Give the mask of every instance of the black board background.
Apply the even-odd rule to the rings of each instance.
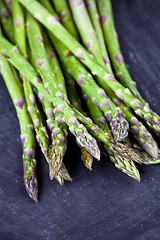
[[[119,171],[115,169],[109,159],[103,157],[99,163],[95,161],[93,167],[93,171],[89,172],[83,165],[80,159],[80,152],[74,141],[73,137],[69,136],[68,145],[68,151],[65,158],[65,162],[73,179],[73,183],[67,183],[62,187],[55,181],[50,181],[48,177],[48,166],[38,148],[39,194],[39,203],[37,204],[30,200],[25,191],[23,183],[22,163],[21,158],[22,152],[21,143],[19,137],[20,133],[15,110],[3,81],[1,77],[0,82],[0,240],[54,240],[58,239],[63,240],[95,240],[99,239],[108,240],[160,240],[160,165],[154,166],[140,166],[141,178],[140,184],[126,176]],[[159,104],[160,98],[160,14],[160,1],[156,0],[152,1],[148,0],[112,0],[116,25],[123,54],[129,70],[134,79],[137,83],[142,94],[156,112],[160,114]]]

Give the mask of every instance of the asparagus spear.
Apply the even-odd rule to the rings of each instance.
[[[114,77],[110,74],[105,71],[86,50],[82,47],[80,43],[77,42],[59,22],[57,18],[51,14],[40,4],[35,0],[17,0],[20,2],[30,11],[35,18],[36,18],[61,41],[68,47],[70,51],[82,61],[91,71],[93,75],[97,76],[99,84],[103,87],[106,92],[112,89],[118,98],[122,100],[128,105],[132,107],[137,115],[146,121],[146,122],[151,129],[155,131],[158,136],[160,135],[160,126],[159,128],[160,119],[158,115],[150,110],[147,106],[143,106],[143,105],[138,99],[133,96],[129,90],[116,81]]]
[[[58,2],[53,0],[54,5],[57,11],[62,22],[70,32],[71,31],[73,35],[77,40],[78,38],[78,33],[76,29],[72,20],[71,14],[67,4],[65,1]],[[66,66],[63,66],[64,74],[65,74],[65,78],[67,82],[67,88],[69,89],[68,94],[69,94],[69,98],[74,107],[80,111],[81,112],[83,112],[82,108],[74,87],[75,82],[67,71],[65,67]],[[85,148],[81,148],[81,158],[84,163],[85,166],[90,170],[92,170],[93,158],[93,157],[90,153],[85,150]],[[52,11],[52,7],[49,1],[48,0],[42,1],[44,0],[40,0],[40,1],[45,7],[51,11]]]
[[[66,151],[66,143],[64,137],[64,135],[68,133],[66,132],[62,132],[60,128],[60,130],[55,137],[55,132],[57,131],[58,125],[56,121],[55,120],[55,116],[54,112],[56,111],[53,106],[52,102],[50,102],[48,98],[39,90],[35,88],[34,90],[36,93],[41,103],[47,119],[44,120],[46,121],[49,131],[50,129],[51,135],[52,144],[50,145],[49,156],[50,161],[48,161],[49,165],[49,172],[51,181],[55,176],[55,178],[62,186],[64,183],[64,179],[70,181],[72,180],[65,166],[61,161],[62,158]],[[32,64],[36,69],[36,65],[32,56],[29,54]]]
[[[129,130],[133,133],[135,138],[143,149],[151,156],[155,158],[159,157],[158,156],[158,146],[156,142],[153,137],[143,124],[143,123],[138,120],[132,111],[132,109],[126,106],[123,102],[118,99],[112,91],[111,90],[109,96],[113,101],[113,102],[122,109],[128,122],[130,127]]]
[[[116,106],[107,96],[103,90],[96,84],[92,77],[87,71],[83,65],[76,59],[64,45],[53,36],[53,34],[50,34],[50,37],[64,65],[67,65],[67,67],[74,77],[74,78],[80,86],[92,99],[93,103],[99,106],[110,124],[112,132],[117,142],[122,140],[127,136],[128,132],[128,125],[127,121],[123,118],[123,112],[118,108]],[[53,14],[54,12],[52,6],[48,3],[46,6]],[[66,27],[67,25],[67,20],[66,22]]]
[[[76,89],[76,84],[72,77],[68,72],[66,68],[63,70],[65,71],[65,75],[67,86],[67,90],[69,98],[70,101],[75,108],[82,113],[83,113],[83,108],[82,110],[81,102],[78,96]]]
[[[132,147],[137,154],[137,156],[138,154],[141,160],[141,163],[148,165],[152,164],[156,164],[160,163],[160,152],[159,150],[158,157],[159,158],[157,158],[152,157],[151,159],[150,155],[145,152],[144,151],[138,143],[139,142],[137,142],[132,139],[132,142],[128,137],[127,139],[126,137],[125,142],[127,145],[128,146]]]
[[[29,111],[31,115],[31,117],[33,121],[36,133],[36,137],[39,144],[44,154],[46,159],[49,164],[51,166],[50,162],[49,157],[50,159],[50,146],[48,134],[46,129],[43,123],[42,119],[40,119],[40,112],[38,106],[36,102],[34,93],[31,85],[26,78],[23,78],[23,85],[26,99]],[[19,49],[26,59],[27,57],[28,59],[27,52],[26,42],[25,29],[25,24],[24,15],[22,7],[18,1],[14,0],[12,3],[12,12],[14,23],[13,28],[14,26],[14,30],[15,42],[16,42]],[[51,176],[52,169],[50,166],[50,174]]]
[[[50,149],[50,161],[49,166],[50,170],[50,178],[51,180],[55,177],[59,182],[62,185],[64,181],[63,178],[66,180],[71,180],[71,178],[65,166],[62,162],[63,157],[66,151],[66,145],[65,132],[59,127],[60,130],[55,137],[55,132],[58,128],[58,125],[54,115],[54,111],[53,104],[42,94],[44,93],[39,92],[39,95],[37,92],[37,94],[39,97],[41,104],[42,102],[43,109],[45,113],[47,118],[47,122],[48,128],[49,129],[51,133],[51,137],[52,143]]]
[[[114,67],[116,74],[117,77],[122,84],[126,87],[130,89],[130,90],[134,95],[136,97],[146,106],[146,102],[142,97],[137,89],[136,84],[132,79],[128,71],[126,66],[122,55],[117,37],[116,29],[115,29],[113,17],[111,4],[110,0],[99,0],[101,1],[97,1],[101,18],[102,27],[103,29],[106,42],[110,57]]]
[[[90,51],[94,56],[97,59],[98,63],[104,67],[105,67],[105,63],[104,63],[99,44],[96,33],[93,27],[89,17],[83,0],[69,0],[69,3],[72,11],[73,17],[79,32],[82,39],[83,43],[88,51]]]
[[[26,37],[25,30],[25,22],[23,8],[19,2],[17,1],[19,0],[16,0],[12,1],[12,9],[13,23],[14,23],[12,27],[14,31],[14,34],[15,42],[17,45],[20,51],[24,56],[26,58],[28,58],[27,53]]]
[[[6,6],[5,5],[3,0],[1,0],[0,3],[0,20],[2,25],[3,31],[4,29],[5,34],[8,38],[10,41],[14,43],[14,35],[12,30],[13,24],[12,20],[11,15]]]
[[[74,81],[69,73],[68,73],[66,68],[64,66],[64,70],[65,78],[67,82],[67,90],[69,98],[70,101],[73,106],[79,111],[84,114],[83,111],[80,100],[76,91],[75,81]],[[84,163],[85,166],[90,170],[92,170],[93,158],[94,157],[83,148],[81,148],[81,158]]]
[[[96,2],[95,0],[85,0],[86,5],[93,25],[97,35],[98,40],[101,53],[102,57],[103,55],[103,60],[106,66],[106,70],[113,75],[112,69],[111,67],[109,58],[108,53],[106,48],[104,39],[103,34],[103,33],[99,19],[100,17],[97,9]]]
[[[37,163],[35,156],[36,145],[34,133],[34,129],[33,124],[27,110],[27,105],[26,103],[22,85],[15,71],[15,69],[11,68],[9,64],[5,58],[0,54],[0,60],[1,72],[6,85],[16,110],[19,123],[21,131],[21,138],[23,149],[23,158],[24,178],[24,182],[26,190],[28,194],[31,198],[37,202],[38,200],[38,184],[36,175]]]
[[[36,93],[42,105],[46,118],[44,122],[46,121],[49,131],[50,129],[51,135],[51,139],[52,143],[50,146],[50,151],[49,156],[50,154],[49,171],[51,181],[55,176],[56,181],[57,180],[62,186],[64,182],[64,179],[67,180],[71,181],[72,180],[65,166],[61,161],[62,157],[62,155],[64,155],[66,151],[66,142],[63,147],[62,140],[64,143],[64,137],[60,137],[65,134],[61,131],[55,136],[55,132],[58,126],[57,127],[57,123],[55,120],[54,108],[52,103],[39,89],[33,88]],[[32,55],[31,56],[31,51],[29,51],[29,58],[34,68],[36,69],[36,64],[34,59]],[[57,135],[58,135],[61,140],[61,142],[58,138]],[[55,163],[54,165],[53,167],[53,163]]]
[[[28,110],[32,119],[36,133],[36,138],[46,159],[48,163],[50,162],[49,155],[50,148],[49,147],[50,143],[49,142],[49,136],[46,128],[41,117],[38,105],[37,105],[34,93],[31,85],[25,77],[23,80],[24,88],[24,90],[28,107]]]
[[[71,180],[71,178],[68,173],[68,177],[67,175],[67,169],[64,171],[65,167],[65,166],[62,162],[64,156],[67,148],[67,126],[63,121],[59,121],[60,118],[63,118],[63,116],[56,108],[52,111],[55,113],[54,120],[52,119],[54,118],[49,118],[48,122],[49,128],[53,129],[52,128],[54,123],[54,128],[52,131],[55,129],[59,128],[59,130],[60,130],[54,138],[52,135],[53,142],[52,146],[56,145],[53,149],[54,156],[55,156],[52,161],[53,166],[59,165],[55,162],[60,162],[59,167],[62,166],[61,164],[63,164],[63,168],[62,167],[61,171],[63,170],[64,172],[64,177],[66,180]],[[58,60],[49,40],[46,35],[43,31],[43,37],[45,49],[53,72],[55,75],[58,86],[62,91],[65,97],[67,97],[67,93],[66,92],[64,79],[61,70]],[[47,101],[51,106],[51,104],[44,96],[45,101]],[[48,106],[50,110],[53,107],[49,106]]]
[[[58,0],[52,0],[53,3],[56,11],[61,21],[62,22],[63,22],[64,27],[66,27],[69,32],[72,32],[72,35],[77,39],[79,39],[79,36],[74,24],[72,20],[72,16],[67,2],[66,0],[56,1]],[[42,1],[44,0],[40,0],[41,4],[42,4],[47,8],[46,4],[44,3],[47,2],[48,2],[48,0]]]

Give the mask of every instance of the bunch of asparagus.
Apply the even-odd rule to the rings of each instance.
[[[49,175],[51,180],[55,178],[61,185],[67,180],[72,180],[63,161],[67,146],[68,129],[75,137],[76,141],[81,150],[81,157],[86,167],[91,170],[94,158],[100,161],[100,149],[107,152],[115,167],[140,182],[140,176],[134,162],[141,164],[156,164],[160,162],[159,150],[153,134],[160,136],[160,117],[152,111],[149,105],[142,97],[137,89],[136,84],[128,73],[119,45],[115,28],[110,0],[63,0],[59,1],[53,0],[12,0],[10,5],[7,1],[1,0],[0,5],[0,22],[2,30],[0,34],[0,70],[9,92],[16,110],[19,121],[23,151],[24,183],[29,196],[38,202],[38,185],[36,175],[36,139],[49,165]],[[87,113],[83,110],[81,102],[85,103],[87,107]]]

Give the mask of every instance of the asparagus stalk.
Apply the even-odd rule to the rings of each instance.
[[[14,43],[14,34],[12,30],[13,26],[13,24],[12,20],[11,15],[6,6],[5,5],[3,0],[1,0],[0,3],[0,21],[5,34],[8,38],[10,41]]]
[[[46,129],[40,116],[40,112],[38,106],[36,102],[34,93],[31,85],[26,78],[23,78],[23,85],[26,99],[28,106],[29,111],[31,115],[31,117],[33,121],[36,133],[36,137],[39,144],[44,154],[46,159],[49,164],[50,170],[50,174],[51,176],[53,170],[52,169],[51,165],[50,156],[52,152],[52,150],[50,154],[50,144],[48,134]],[[15,42],[16,42],[19,49],[26,59],[27,58],[28,58],[27,54],[26,39],[25,30],[25,26],[24,13],[22,7],[18,1],[14,0],[12,3],[12,12],[14,23],[13,28],[14,26],[14,30]],[[58,180],[61,184],[64,181],[60,181],[60,176]]]
[[[28,110],[32,119],[36,133],[36,138],[46,159],[48,163],[50,162],[49,155],[49,150],[50,152],[49,145],[50,145],[49,140],[49,136],[47,130],[42,121],[38,105],[37,105],[34,93],[31,85],[25,77],[23,80],[24,88],[24,90],[28,107]]]
[[[73,80],[71,76],[67,71],[65,67],[64,66],[64,70],[65,78],[67,82],[67,90],[69,98],[70,101],[73,106],[79,111],[84,114],[83,111],[80,100],[76,91],[75,81]],[[93,158],[94,157],[83,148],[81,148],[81,158],[84,163],[85,166],[90,170],[92,170]]]
[[[41,103],[42,103],[43,109],[45,113],[47,118],[47,122],[48,128],[49,129],[51,133],[51,137],[52,143],[50,147],[50,155],[49,168],[50,178],[51,180],[55,177],[58,182],[62,185],[64,182],[64,180],[63,179],[71,181],[72,180],[65,166],[62,161],[64,155],[66,151],[66,147],[65,134],[68,132],[64,132],[62,129],[62,126],[59,127],[60,131],[58,132],[56,136],[55,135],[56,130],[57,132],[58,126],[56,119],[54,115],[54,111],[57,110],[53,108],[53,104],[39,91],[39,94],[37,93],[38,96]]]
[[[58,126],[57,127],[57,122],[55,121],[55,117],[53,104],[40,90],[35,88],[34,90],[36,93],[42,105],[46,118],[44,122],[46,121],[48,128],[51,133],[51,138],[52,144],[50,145],[49,158],[50,158],[49,165],[49,173],[51,181],[55,176],[56,181],[57,180],[62,186],[64,182],[64,178],[66,180],[70,180],[71,182],[71,178],[65,166],[61,161],[62,157],[61,156],[65,154],[66,150],[66,143],[61,145],[62,139],[64,143],[64,141],[61,137],[64,133],[60,131],[56,136],[55,137],[55,132]],[[31,51],[29,51],[29,58],[34,68],[36,69],[36,64],[34,59],[32,55],[31,56]],[[61,140],[61,142],[57,137],[57,135],[58,135]],[[54,162],[54,167],[53,165]]]
[[[79,42],[77,42],[59,22],[57,18],[51,14],[39,3],[35,0],[17,0],[20,2],[28,9],[32,15],[36,18],[49,30],[65,45],[69,48],[69,50],[83,62],[91,71],[93,75],[97,76],[99,84],[103,87],[106,92],[112,89],[118,98],[122,100],[128,105],[132,107],[137,115],[146,121],[146,122],[151,129],[155,131],[158,136],[160,135],[160,128],[159,126],[160,120],[159,116],[155,113],[151,111],[149,107],[143,105],[138,99],[133,96],[129,90],[116,81],[114,77],[110,73],[106,73],[105,69],[101,67],[91,55],[83,48]]]
[[[97,9],[96,2],[95,0],[85,0],[86,5],[94,28],[96,32],[98,40],[101,53],[102,57],[103,55],[103,60],[106,66],[106,70],[113,75],[112,69],[111,67],[109,58],[108,53],[106,48],[104,39],[103,34],[103,33],[99,19],[100,17]]]
[[[62,167],[62,163],[63,164],[63,168],[61,168],[61,172],[63,169],[64,174],[64,178],[67,180],[71,180],[71,178],[68,173],[67,168],[64,172],[65,166],[65,165],[62,162],[64,156],[67,148],[67,126],[63,121],[59,121],[59,119],[63,118],[63,116],[56,108],[52,111],[55,113],[54,120],[50,118],[49,117],[48,124],[49,128],[53,129],[51,128],[54,126],[53,132],[55,128],[56,130],[58,127],[60,131],[59,131],[55,137],[54,138],[52,133],[53,144],[51,145],[55,146],[53,150],[55,156],[52,161],[52,165],[55,166],[58,159],[59,163],[61,164],[57,164],[58,165]],[[47,35],[43,32],[44,45],[45,47],[48,58],[49,61],[53,72],[55,75],[58,86],[62,91],[65,97],[67,97],[67,93],[66,92],[64,79],[61,70],[58,60],[49,40],[47,37]],[[44,97],[46,100],[44,101],[48,101],[48,104],[52,104]],[[51,106],[48,108],[51,109]]]
[[[1,72],[6,85],[16,110],[19,123],[21,131],[21,138],[23,149],[23,158],[24,178],[24,182],[26,190],[28,194],[31,198],[37,202],[38,200],[38,184],[36,175],[37,163],[35,157],[36,145],[34,133],[34,129],[33,124],[27,110],[27,105],[26,103],[22,85],[15,71],[15,69],[11,68],[9,64],[5,58],[0,54],[0,60]]]
[[[78,34],[73,22],[72,19],[70,11],[66,2],[63,0],[59,2],[53,0],[54,5],[56,10],[57,11],[62,22],[69,31],[72,32],[73,36],[77,39],[78,39]],[[74,81],[64,66],[63,68],[64,70],[65,77],[67,82],[67,86],[69,97],[70,100],[74,107],[80,111],[81,112],[83,112],[83,110],[81,106],[80,100],[79,100],[75,90],[75,83]],[[84,149],[86,148],[81,148],[81,158],[84,163],[85,166],[90,170],[92,170],[93,158],[93,156]],[[52,11],[52,7],[49,1],[48,0],[42,1],[44,0],[40,0],[40,1],[43,5],[44,6],[51,11]]]
[[[136,84],[132,79],[128,71],[123,58],[120,48],[114,23],[111,4],[110,0],[99,0],[101,1],[97,1],[101,18],[102,27],[103,29],[106,42],[110,57],[113,64],[114,69],[116,73],[116,75],[120,82],[126,87],[130,89],[130,90],[134,95],[136,97],[146,106],[146,102],[142,97],[137,89]]]
[[[57,132],[58,125],[55,119],[55,115],[57,115],[56,110],[57,109],[53,107],[53,104],[40,90],[35,88],[34,90],[36,93],[41,103],[46,116],[46,120],[45,120],[49,129],[51,133],[51,139],[52,143],[50,146],[50,151],[49,156],[50,154],[49,160],[50,158],[49,165],[49,172],[51,181],[54,177],[62,186],[64,183],[64,179],[67,180],[71,181],[72,180],[65,166],[62,162],[63,157],[66,151],[66,142],[64,138],[67,133],[67,131],[62,131],[62,130],[59,126],[60,131],[55,136],[55,132]],[[31,54],[31,51],[29,51],[29,58],[35,70],[37,66],[33,57]],[[55,112],[56,114],[53,113]]]
[[[26,37],[25,32],[25,22],[23,8],[21,5],[18,1],[19,0],[15,0],[13,1],[12,2],[12,9],[13,23],[14,34],[15,42],[17,45],[21,53],[23,54],[25,58],[28,58],[27,53]]]
[[[52,0],[53,4],[58,15],[65,28],[70,32],[72,32],[72,35],[76,38],[74,39],[79,39],[79,36],[74,24],[72,20],[72,15],[69,8],[68,4],[66,0],[56,1],[58,0]],[[42,4],[47,8],[46,4],[44,3],[47,2],[48,2],[48,0],[42,1],[44,0],[40,0],[41,4]]]
[[[24,15],[22,7],[17,0],[14,0],[12,3],[12,11],[14,23],[14,32],[15,40],[21,52],[24,56],[26,58],[28,58],[27,53],[26,43],[25,28]],[[42,121],[39,120],[39,111],[38,107],[36,103],[32,104],[31,100],[28,96],[32,96],[33,99],[35,99],[31,84],[29,83],[27,79],[23,78],[23,85],[25,92],[26,97],[29,109],[32,109],[30,110],[34,111],[34,116],[32,112],[31,116],[33,121],[39,121],[41,125],[41,128],[45,130],[46,132],[46,128],[43,125]],[[50,152],[49,141],[46,137],[48,134],[46,136],[39,131],[36,131],[38,141],[40,144],[41,149],[42,147],[42,151],[45,155],[46,159],[49,164],[50,170],[50,175],[51,177],[52,173],[53,170],[51,166],[51,162],[49,159]],[[57,177],[57,180],[61,183],[59,184],[63,184],[63,179],[60,178],[62,177]],[[46,151],[45,144],[43,146],[43,139],[44,139],[47,145],[47,149]],[[44,102],[47,102],[48,101],[49,106],[50,106],[50,102],[47,100]],[[35,118],[36,120],[33,119]],[[36,125],[35,128],[36,130]]]
[[[83,0],[69,0],[69,3],[72,11],[73,17],[79,32],[82,39],[83,43],[88,51],[90,51],[94,56],[98,62],[98,63],[104,67],[105,67],[105,63],[104,63],[102,55],[100,49],[99,44],[96,33],[93,27],[89,17]]]
[[[18,105],[17,106],[23,110],[21,114],[16,108],[21,130],[21,137],[23,148],[23,155],[24,175],[24,179],[25,187],[27,191],[29,196],[37,202],[38,200],[38,186],[36,174],[37,165],[37,161],[35,159],[36,142],[35,141],[34,129],[33,124],[28,112],[27,111],[27,106],[22,86],[19,77],[17,73],[13,67],[10,67],[9,63],[6,61],[4,57],[0,56],[2,60],[4,66],[4,70],[2,74],[4,78],[5,82],[10,94],[13,101],[17,102]],[[10,35],[14,35],[12,30],[11,32],[11,24],[13,30],[13,25],[12,20],[8,22],[10,27],[9,28],[7,24],[4,24],[4,29],[6,33],[10,31]],[[10,83],[12,82],[11,86],[9,85],[9,81],[8,79],[10,76]],[[23,122],[23,117],[25,120],[23,125],[22,121]],[[0,35],[2,38],[1,32],[1,28],[0,31]],[[18,96],[19,95],[22,97],[18,98]],[[16,98],[16,93],[17,95],[17,101]],[[25,147],[25,143],[26,141],[26,145]],[[22,116],[19,115],[22,114]]]
[[[72,77],[68,72],[67,69],[64,69],[65,73],[65,75],[67,86],[67,90],[69,98],[70,101],[75,108],[82,113],[83,113],[83,108],[82,110],[81,102],[78,96],[76,89],[76,84]]]

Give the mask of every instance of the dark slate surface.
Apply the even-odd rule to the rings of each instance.
[[[48,180],[48,166],[38,149],[39,195],[39,203],[35,204],[26,194],[23,183],[21,157],[22,153],[21,144],[19,138],[19,127],[14,108],[2,79],[0,83],[0,127],[1,125],[0,137],[0,240],[54,240],[58,239],[63,240],[129,240],[160,240],[160,166],[144,166],[140,168],[141,174],[141,184],[136,182],[115,169],[111,162],[103,157],[100,163],[94,162],[93,171],[89,172],[83,165],[80,159],[80,152],[75,143],[72,137],[69,138],[68,151],[65,161],[71,175],[74,179],[72,183],[66,183],[63,187],[59,186],[57,182]],[[160,17],[159,13],[160,5],[160,0],[136,0],[132,1],[126,0],[112,0],[113,4],[116,23],[121,45],[129,71],[137,82],[139,88],[154,110],[160,114],[159,105],[160,98],[159,94],[160,88],[160,62],[159,58],[160,54]]]

